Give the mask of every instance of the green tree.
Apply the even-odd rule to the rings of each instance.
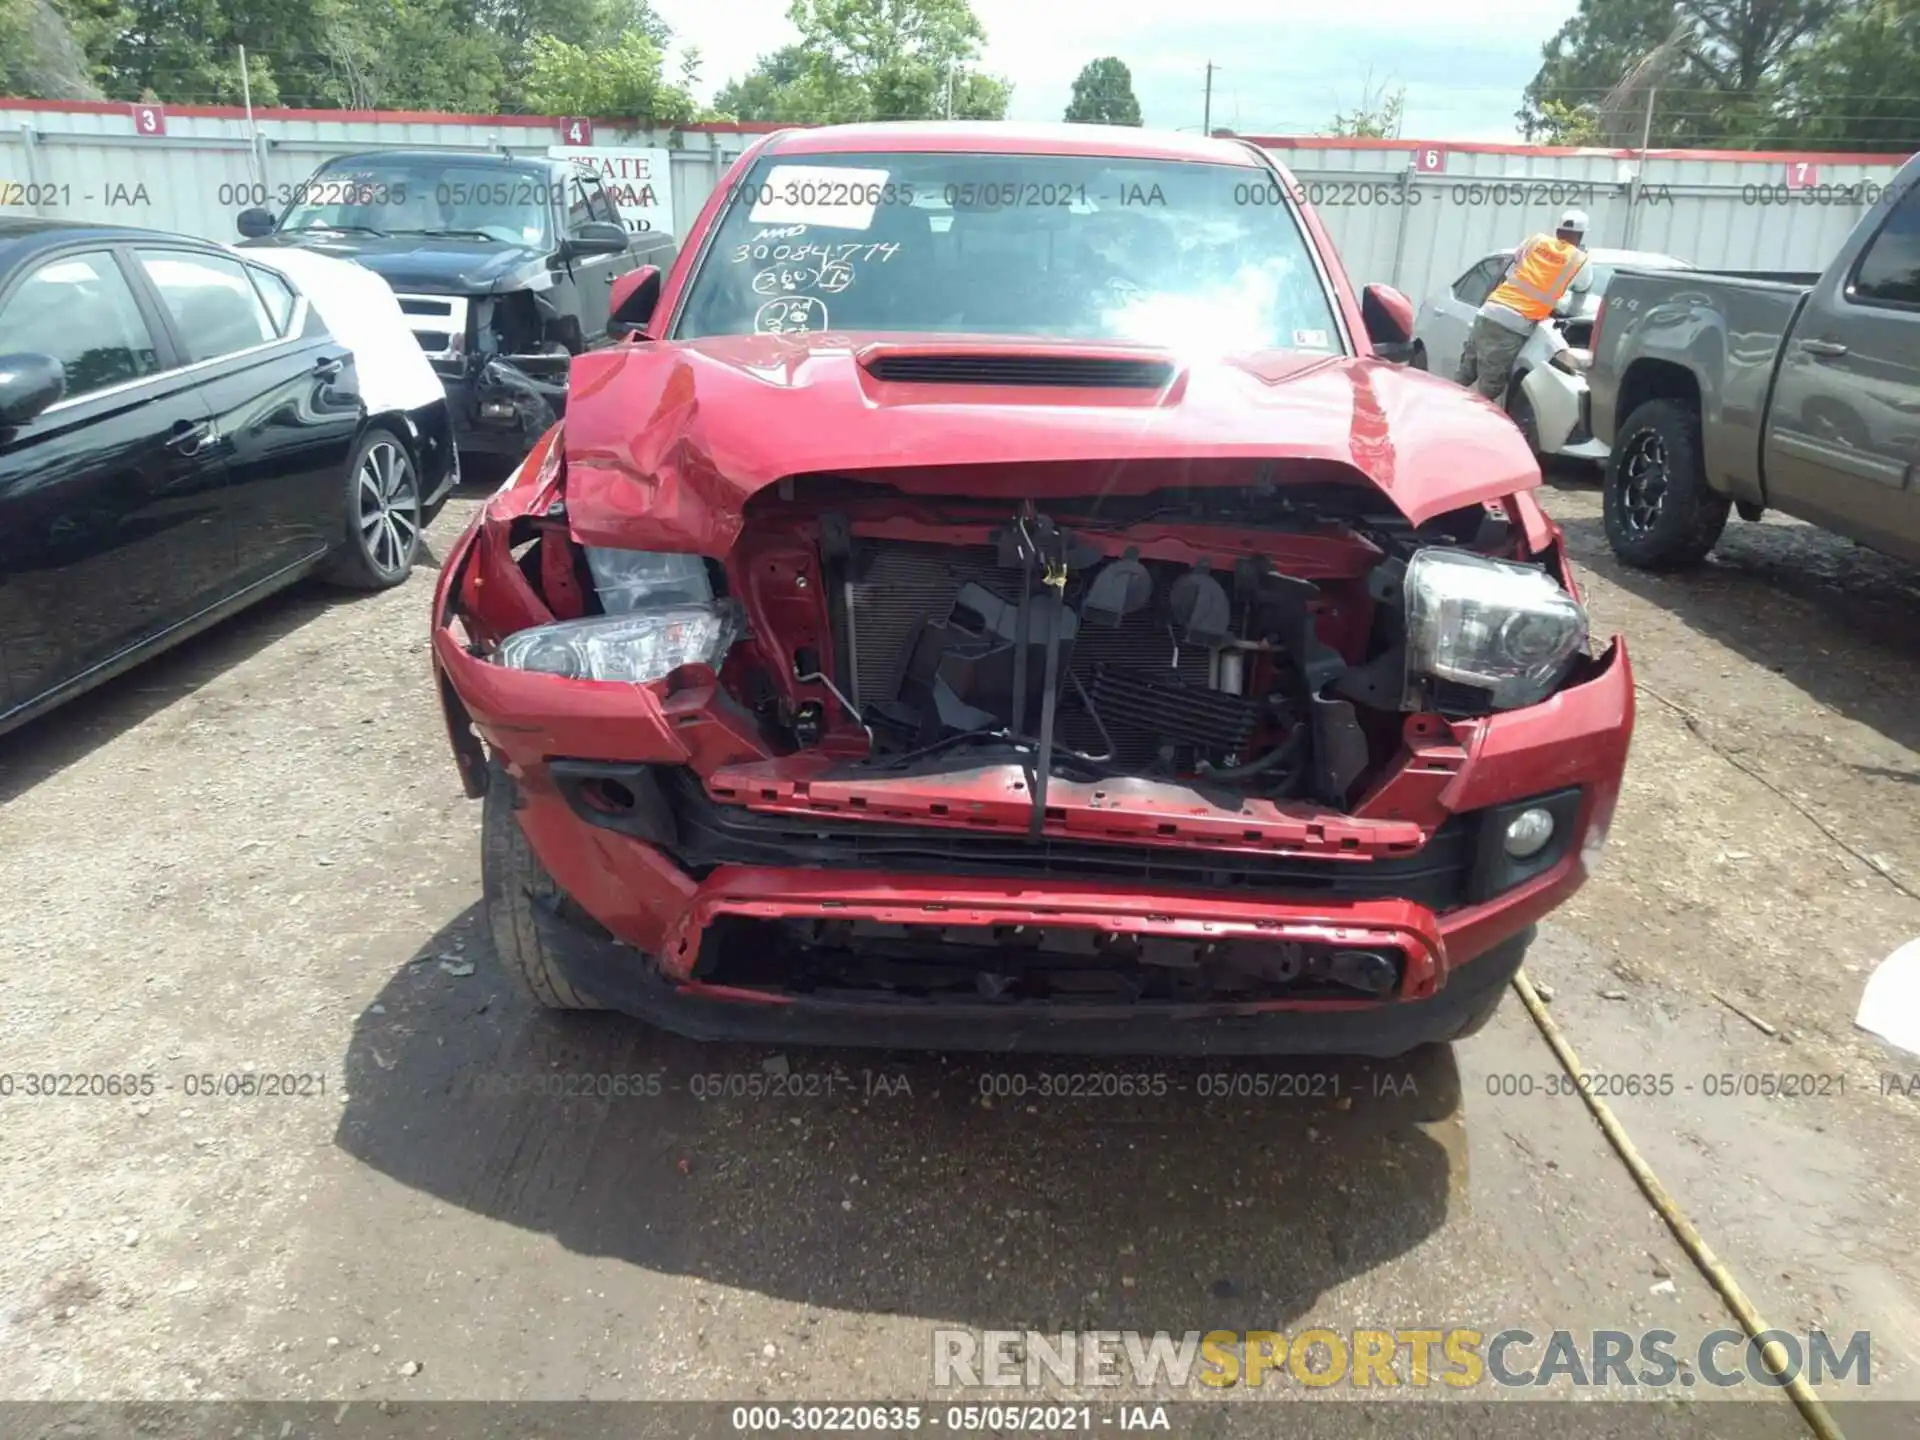
[[[716,111],[733,119],[744,121],[787,121],[794,117],[783,112],[790,106],[793,88],[805,77],[808,59],[799,46],[789,46],[759,57],[753,67],[745,76],[730,81],[717,92],[714,102]]]
[[[1064,114],[1065,121],[1072,123],[1090,123],[1141,127],[1143,122],[1140,107],[1132,87],[1130,70],[1120,59],[1109,56],[1088,62],[1073,82],[1071,97]]]
[[[1376,91],[1369,75],[1362,87],[1360,102],[1353,111],[1336,113],[1323,133],[1336,137],[1388,139],[1400,138],[1405,104],[1405,86],[1391,87],[1384,84]]]
[[[1638,144],[1645,121],[1644,94],[1654,89],[1653,144],[1723,146],[1781,142],[1779,106],[1787,63],[1843,7],[1860,7],[1861,0],[1645,0],[1580,0],[1577,11],[1543,47],[1542,65],[1525,92],[1517,120],[1528,139],[1558,139],[1569,111],[1596,114],[1610,144]],[[1661,57],[1658,72],[1622,85],[1649,56]]]
[[[1538,127],[1530,137],[1538,143],[1559,146],[1599,146],[1605,143],[1602,119],[1597,105],[1590,103],[1575,105],[1559,99],[1548,99],[1541,102]]]
[[[91,80],[88,59],[74,39],[66,17],[48,0],[0,0],[0,94],[33,98],[95,100],[103,97]]]
[[[475,23],[471,9],[463,10],[455,0],[359,0],[331,31],[328,42],[339,103],[357,109],[391,108],[483,113],[501,108],[506,76],[506,50],[500,39]]]
[[[545,34],[534,35],[529,46],[529,67],[524,94],[529,109],[541,113],[635,118],[650,126],[669,126],[690,122],[699,115],[700,105],[686,89],[663,78],[663,51],[646,33],[631,29],[610,42],[591,49]]]
[[[1810,148],[1834,148],[1904,154],[1920,149],[1920,0],[1870,0],[1843,9],[1809,44],[1795,53],[1785,67],[1782,113],[1798,145]]]
[[[939,118],[951,112],[955,118],[1003,119],[1011,90],[1004,81],[974,69],[985,35],[967,0],[793,0],[787,16],[801,35],[800,43],[761,57],[752,71],[722,88],[715,102],[716,110],[733,118],[803,123]]]
[[[76,38],[87,55],[95,81],[110,99],[137,100],[150,91],[164,102],[238,103],[243,93],[236,53],[241,45],[248,49],[253,102],[260,105],[341,103],[328,44],[332,29],[345,18],[344,0],[264,0],[243,8],[230,0],[69,0],[67,12]]]

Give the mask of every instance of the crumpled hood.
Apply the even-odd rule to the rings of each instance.
[[[903,490],[955,494],[956,476],[944,467],[1004,466],[967,475],[965,494],[1045,498],[1055,491],[1024,467],[1051,462],[1113,462],[1100,487],[1107,494],[1139,493],[1165,482],[1127,461],[1173,458],[1304,460],[1337,464],[1373,483],[1414,525],[1461,506],[1503,498],[1539,485],[1539,470],[1515,426],[1495,406],[1437,377],[1373,359],[1272,351],[1177,365],[1165,390],[1011,390],[977,384],[883,383],[864,366],[888,352],[1102,353],[1166,359],[1164,352],[1060,341],[829,334],[732,336],[662,344],[627,344],[574,358],[564,435],[570,527],[581,543],[726,555],[738,534],[747,497],[788,475],[882,471]],[[1068,493],[1088,493],[1083,474]]]
[[[501,288],[520,288],[548,283],[545,252],[530,247],[461,237],[396,236],[386,237],[316,230],[304,232],[281,232],[246,243],[242,248],[297,248],[359,263],[383,277],[397,291],[458,294],[486,294]]]

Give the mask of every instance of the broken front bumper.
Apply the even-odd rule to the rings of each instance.
[[[512,778],[520,826],[548,872],[595,925],[546,914],[541,921],[549,950],[587,994],[686,1034],[1003,1048],[1391,1053],[1452,1034],[1517,967],[1536,923],[1581,885],[1612,820],[1632,725],[1634,689],[1620,640],[1543,704],[1456,725],[1410,719],[1407,761],[1348,813],[1250,800],[1223,807],[1184,787],[1144,781],[1054,783],[1043,841],[1025,840],[1031,803],[1019,767],[1000,765],[915,777],[851,774],[821,755],[769,759],[750,724],[711,681],[639,686],[576,681],[500,668],[464,647],[457,598],[483,586],[495,614],[535,603],[510,555],[476,539],[477,525],[448,554],[436,599],[434,658],[451,737],[470,795],[488,783],[484,741]],[[1175,1003],[949,998],[915,1002],[883,987],[823,994],[780,984],[778,964],[747,982],[703,964],[703,942],[729,924],[852,923],[869,946],[876,926],[949,931],[1023,927],[1082,939],[1115,936],[1185,946],[1288,945],[1393,956],[1396,980],[1384,997],[1308,995]],[[1500,868],[1501,810],[1523,804],[1555,807],[1557,840],[1536,864]],[[629,777],[625,807],[605,805]],[[651,783],[671,772],[683,788]]]
[[[1456,1036],[1519,970],[1534,932],[1527,926],[1469,964],[1440,991],[1422,1000],[1305,1008],[1135,1004],[1130,1005],[904,1002],[880,996],[855,1000],[751,991],[674,978],[643,962],[633,950],[572,924],[547,907],[536,906],[536,923],[545,949],[574,986],[610,1007],[691,1039],[789,1045],[853,1045],[883,1048],[1111,1055],[1355,1055],[1388,1058]]]
[[[453,414],[456,443],[463,453],[503,455],[517,460],[564,414],[567,390],[565,363],[560,364],[556,378],[549,363],[532,372],[508,358],[494,357],[469,368],[463,364],[457,373],[449,373],[452,367],[436,364]],[[553,357],[526,357],[531,361],[549,362]]]

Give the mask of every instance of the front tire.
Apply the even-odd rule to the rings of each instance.
[[[482,861],[484,905],[495,950],[505,968],[516,975],[542,1007],[560,1010],[597,1010],[605,1007],[570,984],[546,948],[534,919],[533,898],[564,899],[562,891],[534,853],[517,819],[515,784],[497,759],[490,763],[482,817]]]
[[[1467,1013],[1447,1039],[1446,1043],[1451,1043],[1469,1038],[1484,1029],[1491,1021],[1503,1002],[1509,987],[1505,983],[1494,989]]]
[[[1671,570],[1698,564],[1712,549],[1724,529],[1732,505],[1709,487],[1704,471],[1699,414],[1689,406],[1673,400],[1649,400],[1635,409],[1621,428],[1607,462],[1604,497],[1604,519],[1608,540],[1616,556],[1627,564],[1646,570]]]
[[[343,542],[329,578],[354,589],[375,590],[395,587],[407,580],[419,551],[424,518],[420,477],[409,449],[394,432],[381,427],[369,429],[356,445],[345,476]]]

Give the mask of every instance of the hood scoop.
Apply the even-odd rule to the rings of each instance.
[[[893,383],[1107,389],[1159,390],[1168,387],[1175,375],[1175,367],[1169,361],[1108,356],[985,353],[977,352],[883,354],[867,362],[866,370],[876,379]]]

